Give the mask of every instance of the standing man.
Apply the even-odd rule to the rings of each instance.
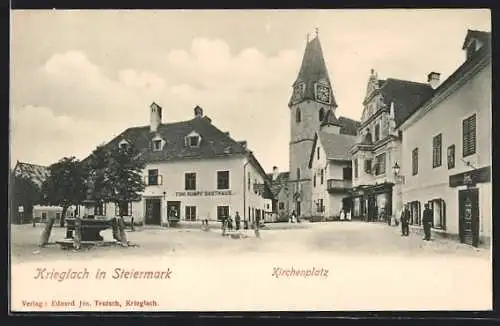
[[[240,229],[241,218],[238,211],[237,210],[235,217],[236,230],[239,231]]]
[[[402,211],[400,220],[401,224],[402,232],[402,236],[409,236],[409,225],[410,213],[408,208],[408,204],[404,204],[404,207]]]
[[[425,203],[424,207],[425,207],[423,214],[423,216],[422,221],[425,235],[424,240],[429,241],[431,240],[431,227],[433,219],[433,215],[432,211],[429,207],[429,203]]]

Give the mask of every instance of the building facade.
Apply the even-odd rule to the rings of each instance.
[[[456,236],[463,242],[474,245],[490,242],[492,213],[491,164],[492,155],[491,138],[491,62],[490,33],[469,30],[462,47],[466,55],[465,62],[446,80],[437,89],[433,96],[401,125],[403,158],[401,172],[405,180],[402,193],[403,200],[411,206],[411,223],[420,227],[424,204],[429,203],[434,215],[433,228],[437,233],[444,233]]]
[[[327,112],[335,112],[337,106],[318,35],[313,40],[308,40],[299,72],[297,78],[293,84],[293,92],[289,102],[290,118],[289,171],[288,190],[290,194],[287,206],[301,218],[310,218],[313,214],[314,209],[312,198],[313,189],[312,182],[313,175],[309,165],[309,159],[315,136],[325,118]],[[356,134],[356,121],[344,118],[339,118],[342,133]]]
[[[203,115],[203,110],[198,105],[194,110],[194,118],[190,120],[164,124],[162,120],[162,108],[153,102],[151,109],[151,126],[129,128],[106,145],[106,147],[134,145],[141,152],[146,162],[146,166],[143,171],[143,176],[146,187],[139,200],[120,207],[109,203],[96,208],[96,214],[111,216],[118,215],[133,216],[135,221],[149,225],[167,225],[169,217],[174,210],[180,221],[194,221],[204,219],[219,221],[228,216],[234,217],[237,211],[242,219],[250,221],[263,220],[271,210],[271,195],[267,182],[267,176],[252,152],[248,149],[245,141],[238,142],[232,139],[228,132],[222,132],[213,125],[211,119]],[[88,207],[88,213],[92,213],[92,207]]]
[[[322,124],[320,130],[316,133],[310,155],[309,166],[312,172],[313,184],[312,192],[313,210],[313,216],[320,220],[331,220],[339,218],[341,209],[346,212],[351,211],[351,201],[349,197],[349,192],[352,187],[352,173],[351,156],[349,152],[356,140],[356,136],[341,134],[340,131],[341,125],[332,112],[328,112],[328,116]]]
[[[357,141],[351,149],[353,172],[353,188],[351,192],[353,206],[352,217],[368,221],[386,221],[395,217],[401,209],[402,203],[398,195],[401,191],[393,171],[394,166],[401,164],[401,137],[396,127],[409,116],[425,100],[431,96],[433,89],[430,83],[421,83],[391,78],[384,80],[379,79],[373,68],[368,79],[366,95],[363,104],[363,111]]]

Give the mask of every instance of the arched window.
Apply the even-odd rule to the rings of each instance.
[[[301,115],[300,108],[297,108],[296,113],[296,122],[299,123],[301,122]]]
[[[322,107],[319,111],[319,121],[322,122],[324,120],[325,112],[323,108]]]

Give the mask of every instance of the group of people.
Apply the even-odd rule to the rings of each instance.
[[[431,241],[431,229],[433,221],[433,215],[432,211],[429,207],[429,203],[424,203],[424,209],[422,218],[422,222],[424,231],[424,236],[423,240],[427,241]],[[409,236],[410,211],[406,202],[402,211],[400,219],[401,224],[402,236]]]
[[[229,216],[223,218],[221,223],[222,235],[225,236],[226,234],[226,230],[232,231],[234,229],[238,232],[241,228],[241,218],[238,211],[237,213],[236,211],[234,219],[235,224],[235,228],[233,228],[233,219]],[[258,221],[253,221],[252,223],[252,227],[254,230],[255,234],[257,238],[260,238],[259,223]],[[245,220],[243,221],[244,225],[244,229],[248,229],[248,222],[249,221]],[[207,224],[208,226],[208,222],[207,220]]]

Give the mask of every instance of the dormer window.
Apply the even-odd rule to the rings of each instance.
[[[153,150],[156,151],[160,151],[161,149],[161,142],[162,144],[161,140],[153,140]]]
[[[197,136],[190,136],[189,139],[189,146],[192,147],[197,147],[199,143],[199,137]]]
[[[118,145],[119,148],[122,149],[126,149],[128,147],[129,143],[125,140],[124,139],[120,141]]]
[[[201,140],[201,136],[195,131],[193,131],[185,137],[185,145],[189,147],[199,147],[202,139]]]

